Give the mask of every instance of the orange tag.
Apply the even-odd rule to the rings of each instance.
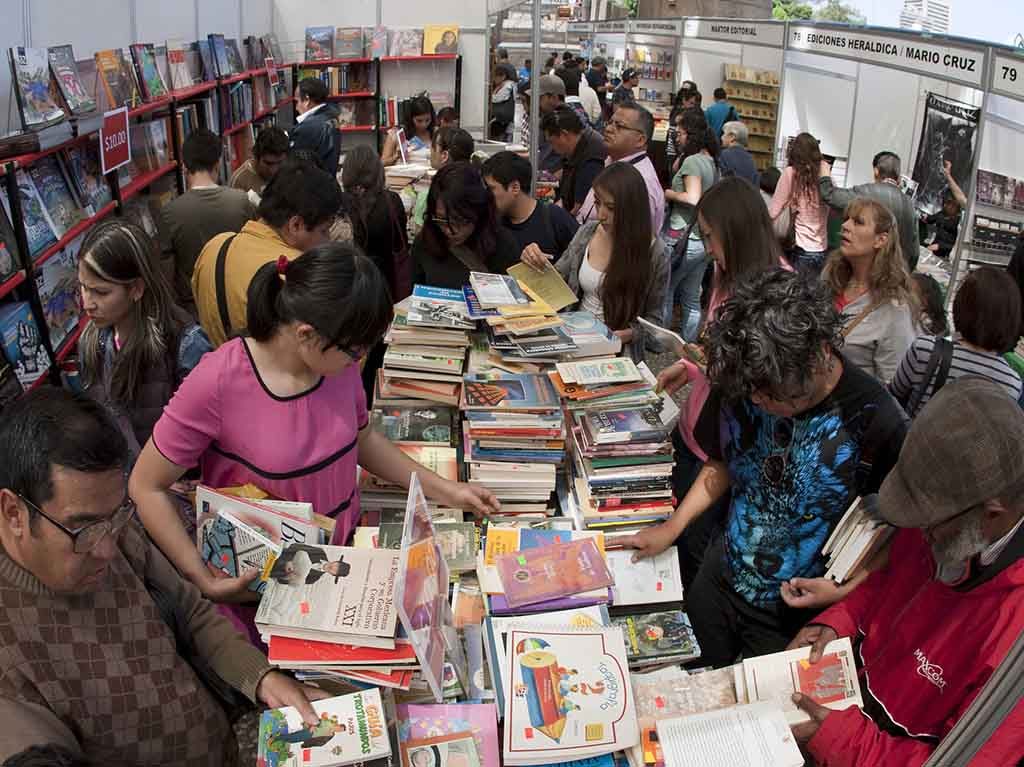
[[[657,696],[654,701],[657,708],[665,708],[665,701],[661,696]]]
[[[533,729],[531,728],[525,728],[524,731],[524,737],[527,739],[532,739],[533,737]]]
[[[309,603],[305,601],[300,603],[300,612],[304,615],[309,614],[311,609]]]

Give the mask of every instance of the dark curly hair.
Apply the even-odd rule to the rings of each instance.
[[[738,400],[759,392],[780,401],[806,395],[811,381],[811,374],[825,363],[828,353],[841,347],[841,320],[826,286],[780,268],[751,273],[735,285],[732,296],[723,302],[717,310],[714,322],[709,322],[703,336],[708,360],[708,377],[729,399]]]

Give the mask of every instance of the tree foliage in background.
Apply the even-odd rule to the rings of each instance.
[[[866,23],[866,17],[855,7],[840,0],[817,0],[817,2],[805,2],[801,0],[773,0],[773,18],[780,20],[814,20],[862,25]]]

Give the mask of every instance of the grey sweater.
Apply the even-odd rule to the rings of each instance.
[[[642,315],[645,320],[659,325],[663,324],[663,303],[670,276],[670,267],[668,258],[660,239],[655,237],[651,245],[650,252],[653,264],[652,279],[647,287]],[[575,295],[581,296],[579,277],[580,268],[588,245],[599,224],[594,220],[582,225],[555,266]],[[645,329],[634,319],[629,326],[633,333],[633,340],[627,347],[626,351],[635,362],[641,362],[646,344]]]

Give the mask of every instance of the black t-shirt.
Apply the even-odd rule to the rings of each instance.
[[[599,101],[602,107],[605,105],[606,97],[606,92],[598,89],[607,84],[608,80],[606,72],[602,72],[592,69],[588,69],[585,74],[587,81],[591,88],[595,90]]]
[[[819,578],[826,570],[819,551],[856,496],[877,492],[883,479],[895,465],[906,433],[907,419],[901,408],[878,381],[844,359],[843,372],[834,390],[820,404],[792,418],[776,417],[753,405],[747,398],[730,404],[713,388],[695,426],[694,437],[710,458],[727,463],[731,487],[731,499],[725,534],[725,576],[739,595],[752,605],[769,609],[780,602],[780,584],[794,577]]]
[[[536,243],[543,253],[555,256],[554,261],[558,260],[571,241],[578,227],[578,221],[562,208],[551,204],[538,202],[529,218],[517,224],[506,219],[502,219],[502,224],[516,241],[520,254],[527,245]]]
[[[413,283],[423,285],[461,290],[463,286],[469,284],[469,270],[453,253],[445,253],[440,259],[427,252],[422,232],[417,237],[412,247],[413,273]],[[494,251],[486,254],[477,254],[487,268],[488,272],[496,274],[505,274],[509,267],[519,262],[521,250],[517,250],[516,243],[510,232],[499,226],[497,230],[497,241]]]

